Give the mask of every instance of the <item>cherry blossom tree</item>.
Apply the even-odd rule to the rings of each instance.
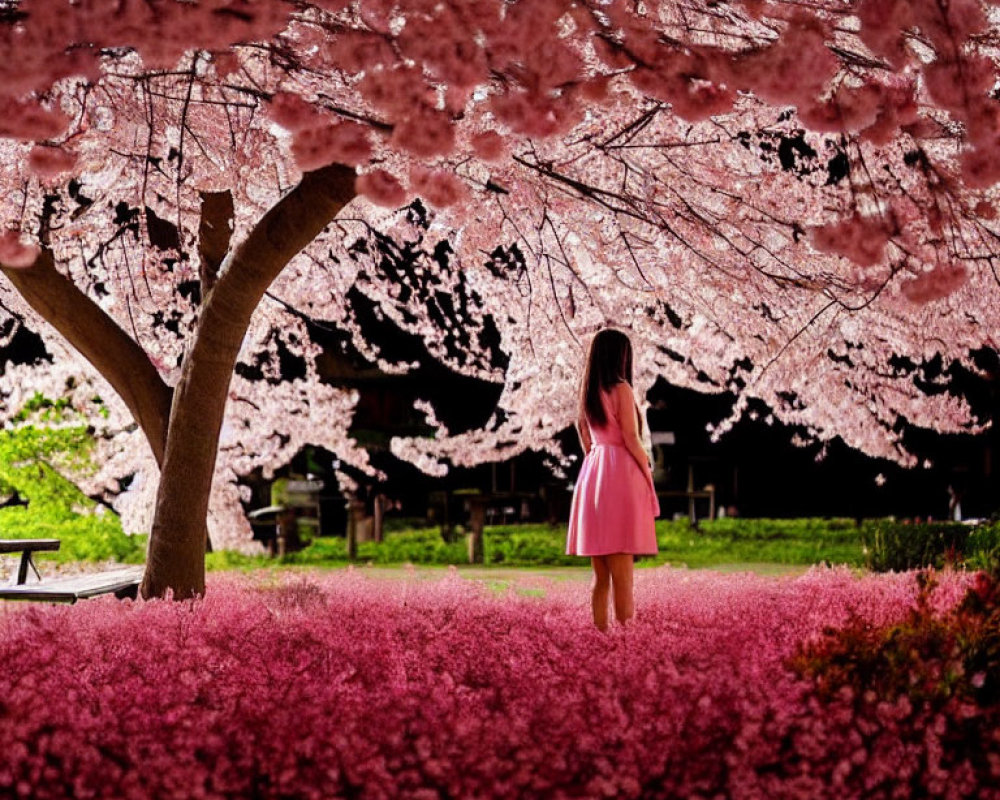
[[[309,321],[344,326],[363,349],[344,299],[356,283],[399,325],[424,337],[431,352],[460,371],[504,383],[497,412],[482,430],[394,441],[393,452],[429,470],[543,446],[574,417],[574,389],[583,339],[603,324],[630,328],[639,351],[641,391],[659,374],[681,384],[738,392],[737,416],[754,397],[820,440],[837,435],[870,453],[907,460],[897,433],[900,418],[944,431],[974,430],[978,424],[959,397],[922,391],[912,368],[933,354],[970,364],[970,350],[995,344],[995,189],[997,179],[996,9],[980,0],[917,4],[893,0],[812,3],[645,0],[379,0],[132,2],[0,1],[0,183],[4,188],[0,240],[6,332],[41,317],[52,353],[78,352],[91,366],[32,372],[33,386],[120,398],[107,422],[108,463],[155,463],[144,489],[157,491],[143,596],[190,596],[204,591],[203,557],[212,482],[224,494],[212,508],[235,503],[231,478],[251,457],[270,464],[296,443],[320,440],[362,469],[367,459],[345,434],[356,397],[318,382]],[[455,327],[356,247],[374,231],[414,249],[447,240],[455,270],[441,271],[439,286],[495,319],[509,364],[502,372],[474,345],[463,358],[446,345]],[[273,372],[284,349],[304,360],[304,376],[289,383],[246,380],[233,365],[255,359]],[[28,367],[4,375],[12,408]],[[408,203],[417,196],[434,212],[418,221]],[[149,445],[137,454],[131,419]]]

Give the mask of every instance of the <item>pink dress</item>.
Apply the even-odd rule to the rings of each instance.
[[[596,427],[588,421],[592,437],[592,447],[586,455],[575,487],[570,516],[566,552],[571,555],[590,556],[620,553],[653,554],[658,551],[655,533],[655,518],[659,513],[658,501],[646,475],[625,446],[621,427],[608,395],[601,391],[601,398],[608,420],[604,427]]]

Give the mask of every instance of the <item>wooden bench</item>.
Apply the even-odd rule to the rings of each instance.
[[[22,553],[16,576],[16,582],[0,587],[0,599],[25,600],[73,603],[79,600],[112,593],[120,599],[136,597],[145,569],[142,565],[129,566],[103,572],[70,576],[46,581],[42,579],[32,559],[32,553],[59,550],[60,542],[56,539],[17,539],[13,540],[0,540],[0,554]],[[39,582],[27,583],[29,569],[34,572]]]

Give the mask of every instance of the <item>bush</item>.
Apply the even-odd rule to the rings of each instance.
[[[659,560],[686,564],[693,567],[724,563],[762,562],[805,565],[826,563],[859,566],[864,562],[864,556],[856,524],[852,520],[811,518],[789,519],[724,518],[699,523],[697,527],[692,527],[687,519],[657,522],[658,543],[660,548]]]
[[[38,553],[33,556],[37,560],[52,560],[60,563],[86,561],[104,561],[111,560],[127,563],[141,563],[145,560],[146,536],[126,535],[121,527],[119,518],[111,512],[97,513],[52,514],[46,510],[34,509],[29,506],[0,509],[0,531],[4,538],[28,539],[33,538],[54,538],[60,540],[60,549],[52,553]]]
[[[1000,584],[986,573],[979,573],[958,606],[942,608],[931,601],[939,579],[932,573],[917,573],[919,590],[916,601],[904,619],[890,625],[876,626],[856,615],[844,627],[827,629],[822,638],[803,647],[789,664],[815,684],[819,695],[833,717],[848,711],[855,719],[869,721],[859,727],[859,746],[874,753],[890,743],[895,750],[928,750],[931,784],[926,783],[928,775],[902,773],[896,791],[907,788],[906,796],[926,793],[929,787],[945,785],[944,775],[963,776],[965,781],[994,780],[1000,769],[1000,760],[982,746],[984,742],[997,741],[996,732],[1000,723]]]
[[[438,528],[432,528],[402,533],[390,533],[385,536],[383,542],[363,542],[358,544],[358,560],[379,564],[402,563],[425,564],[453,564],[462,563],[467,560],[464,539],[449,543],[444,541]]]
[[[890,520],[872,520],[863,522],[860,528],[860,535],[866,551],[866,566],[875,571],[901,571],[930,567],[941,568],[948,564],[962,564],[970,552],[970,537],[974,530],[972,526],[957,522],[936,522],[909,524]]]
[[[541,566],[564,565],[579,566],[587,562],[577,556],[565,555],[566,527],[562,526],[536,525],[487,526],[484,531],[484,560],[486,564],[514,566]]]
[[[1000,574],[1000,522],[994,520],[977,526],[970,533],[966,545],[967,549],[966,564],[973,569],[983,570],[995,574]]]

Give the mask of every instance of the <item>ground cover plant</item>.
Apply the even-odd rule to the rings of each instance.
[[[950,626],[969,589],[982,589],[969,573],[941,573],[932,591],[922,591],[913,573],[861,576],[845,568],[816,568],[792,580],[657,568],[637,574],[638,617],[633,626],[604,636],[592,629],[585,586],[527,578],[504,594],[452,573],[437,579],[372,580],[361,567],[344,573],[213,575],[206,599],[186,603],[92,601],[72,608],[5,606],[0,611],[0,793],[18,797],[158,798],[495,797],[998,797],[1000,750],[997,729],[996,670],[969,680],[992,693],[964,695],[952,706],[932,702],[903,683],[873,684],[861,706],[850,689],[831,690],[795,660],[841,629],[889,630],[919,614]],[[927,652],[918,663],[917,681],[948,665],[949,654]],[[996,625],[980,639],[997,641]]]

